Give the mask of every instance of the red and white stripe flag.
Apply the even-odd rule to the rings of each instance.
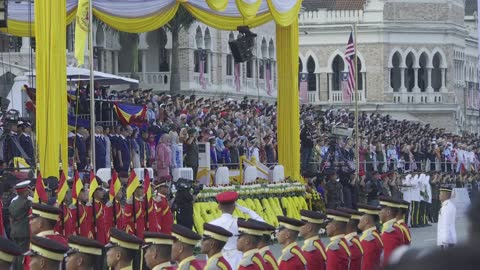
[[[237,92],[240,92],[241,87],[240,76],[240,63],[235,63],[234,66],[234,77],[235,87]]]
[[[346,73],[346,78],[345,85],[344,82],[344,77],[345,75],[342,75],[342,85],[343,97],[348,97],[346,96],[352,97],[355,89],[355,63],[354,59],[355,55],[355,47],[353,39],[353,33],[351,32],[346,49],[345,54],[345,60],[347,64],[348,68],[348,73]],[[343,99],[344,103],[349,103],[351,102],[351,98],[347,100]]]

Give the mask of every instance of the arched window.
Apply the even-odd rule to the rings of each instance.
[[[406,60],[406,67],[407,67],[405,71],[405,83],[408,92],[412,92],[413,89],[415,85],[414,72],[414,64],[415,60],[414,56],[412,52],[411,52],[407,55]]]
[[[420,67],[418,71],[418,87],[420,88],[421,92],[425,92],[428,85],[427,75],[427,69],[428,57],[426,53],[424,51],[420,56],[419,63]]]
[[[197,49],[194,52],[194,72],[200,72],[200,58],[201,54],[200,51],[203,47],[203,42],[204,42],[202,30],[201,29],[199,25],[196,30],[195,40]]]
[[[301,59],[299,56],[299,73],[302,73],[303,71],[303,64]]]
[[[253,60],[249,60],[248,62],[247,60],[246,67],[246,77],[249,78],[253,78]]]
[[[357,55],[357,82],[358,88],[356,88],[360,91],[365,89],[363,89],[363,85],[364,77],[363,79],[364,73],[362,73],[362,63],[359,57]]]
[[[332,90],[336,91],[340,91],[341,89],[341,82],[342,74],[344,71],[344,61],[340,55],[337,55],[334,59],[332,63],[332,72],[333,70],[332,79]]]
[[[437,52],[433,57],[433,61],[432,80],[432,86],[435,92],[439,92],[442,86],[442,69],[441,71],[442,63],[442,59],[441,54]]]
[[[267,53],[267,43],[265,39],[265,38],[262,39],[261,48],[262,58],[269,58],[269,55]]]
[[[259,67],[258,65],[259,71],[259,78],[261,79],[265,79],[265,66],[264,61],[263,59],[259,59],[258,61]]]
[[[233,56],[230,54],[229,53],[226,57],[226,75],[231,76],[233,75]],[[229,37],[229,41],[233,41],[234,39],[234,34],[231,32],[230,31]]]
[[[204,42],[205,50],[207,50],[205,53],[203,61],[204,65],[204,71],[205,73],[209,73],[209,52],[211,49],[211,38],[209,29],[208,27],[205,31]]]
[[[392,67],[390,73],[390,80],[391,88],[392,88],[394,92],[399,92],[401,85],[401,75],[400,64],[402,60],[400,54],[397,50],[397,52],[395,52],[392,58]]]
[[[317,85],[315,70],[315,62],[312,56],[309,56],[309,57],[307,61],[307,69],[308,75],[307,79],[308,85],[308,91],[316,91],[317,89],[316,85]]]
[[[272,39],[271,39],[269,43],[269,49],[268,47],[269,53],[269,57],[270,59],[274,59],[275,53],[274,43]]]

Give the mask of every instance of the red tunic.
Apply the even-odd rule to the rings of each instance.
[[[363,254],[363,249],[356,233],[351,234],[353,235],[346,235],[345,237],[349,246],[350,254],[351,252],[350,266],[349,270],[361,270]]]
[[[381,257],[383,250],[383,243],[381,237],[375,227],[373,227],[372,230],[368,230],[364,231],[360,238],[361,243],[364,253],[362,263],[362,270],[376,270],[380,269],[380,263]]]
[[[87,206],[87,213],[89,224],[89,234],[88,238],[97,240],[105,245],[107,242],[107,236],[105,220],[104,211],[104,205],[102,202],[95,200],[94,205],[94,209],[92,205]],[[93,213],[95,215],[95,219],[94,217]]]
[[[283,249],[281,257],[279,259],[279,269],[281,270],[304,269],[305,269],[306,263],[306,259],[305,259],[301,250],[295,242],[294,242]]]
[[[403,237],[404,243],[404,245],[410,245],[411,243],[411,234],[408,226],[404,221],[403,219],[399,220],[398,219],[397,223],[402,231],[404,238]]]
[[[206,265],[204,269],[213,270],[232,270],[231,266],[230,265],[227,260],[223,257],[222,253],[218,253],[209,258]]]
[[[331,242],[326,246],[327,265],[326,269],[331,270],[349,270],[349,262],[351,254],[347,243],[345,239],[344,240],[344,235],[338,235],[331,238]]]
[[[306,239],[302,248],[303,254],[307,262],[307,270],[324,270],[326,266],[326,255],[324,246],[318,236],[308,239]]]
[[[88,219],[89,218],[86,211],[85,206],[81,203],[78,204],[79,209],[77,211],[76,205],[71,205],[69,211],[70,209],[70,216],[72,217],[72,221],[70,225],[70,228],[66,228],[66,234],[64,235],[68,235],[73,234],[82,236],[88,238],[90,230],[90,223]]]
[[[199,261],[195,259],[195,256],[190,256],[192,257],[189,257],[180,262],[179,263],[177,269],[180,270],[203,270],[204,264],[203,264]]]
[[[171,234],[171,230],[174,220],[167,198],[163,195],[160,194],[156,199],[154,202],[155,206],[155,214],[160,228],[160,232],[168,234]]]
[[[265,247],[260,249],[260,251],[259,251],[263,258],[265,262],[265,266],[266,266],[265,270],[279,270],[277,262],[275,258],[269,249],[269,247],[267,246]]]
[[[384,223],[382,229],[382,234],[381,236],[384,247],[384,253],[383,266],[388,265],[389,259],[393,251],[404,243],[404,237],[399,225],[395,223],[395,219],[393,219]]]
[[[244,255],[240,263],[238,270],[263,270],[266,268],[266,264],[263,258],[258,252],[258,250],[251,250],[249,251],[244,253]]]
[[[159,230],[158,223],[155,214],[153,210],[154,206],[150,204],[148,211],[148,224],[147,222],[147,218],[144,200],[140,200],[136,198],[135,201],[135,206],[131,203],[127,203],[125,207],[124,216],[125,216],[126,232],[129,233],[134,234],[138,237],[143,238],[143,232],[146,231],[158,232]],[[135,209],[135,219],[133,213]]]
[[[124,211],[119,202],[115,200],[115,204],[112,204],[112,202],[108,202],[105,206],[104,211],[105,223],[105,227],[107,235],[107,239],[109,239],[109,236],[110,228],[114,227],[119,229],[121,230],[125,230],[124,213]],[[114,212],[115,214],[115,219],[114,216]]]
[[[67,235],[67,232],[68,228],[72,228],[70,229],[73,230],[73,225],[71,224],[72,220],[71,213],[66,205],[63,204],[62,207],[63,214],[62,212],[63,219],[63,223],[60,219],[57,223],[54,229],[54,231],[58,233],[63,235]]]

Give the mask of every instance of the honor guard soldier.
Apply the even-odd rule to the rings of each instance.
[[[102,259],[103,244],[95,240],[86,238],[79,236],[73,236],[73,235],[68,238],[68,245],[69,249],[66,254],[66,270],[99,270],[103,269],[103,257]]]
[[[201,244],[201,253],[208,255],[208,260],[204,269],[205,270],[232,270],[230,265],[222,253],[222,251],[227,242],[233,235],[232,233],[222,227],[218,226],[212,224],[204,223],[204,231]]]
[[[388,197],[381,197],[379,198],[381,209],[379,215],[382,226],[382,233],[381,235],[384,246],[383,266],[388,265],[390,257],[393,251],[404,243],[404,237],[402,231],[400,227],[396,222],[396,218],[398,211],[399,206],[397,201],[395,199]]]
[[[145,194],[143,184],[139,184],[133,195],[133,202],[131,197],[129,200],[128,198],[124,214],[125,216],[126,232],[134,234],[138,237],[143,238],[144,231],[156,232],[159,230],[157,220],[155,215],[155,211],[150,211],[149,209],[148,214],[146,208],[154,207],[147,203],[144,198]]]
[[[351,255],[349,247],[345,239],[346,226],[349,220],[349,215],[339,211],[333,210],[327,210],[327,218],[329,221],[326,227],[326,232],[328,237],[330,237],[330,242],[326,248],[327,261],[327,265],[326,269],[331,270],[349,270],[350,257]]]
[[[0,237],[0,269],[11,269],[12,264],[16,257],[21,257],[24,251],[21,247],[6,238],[2,237]]]
[[[239,236],[237,242],[237,249],[243,253],[243,257],[240,263],[238,270],[264,270],[266,267],[266,265],[263,258],[260,254],[258,250],[258,243],[263,235],[263,226],[257,223],[243,220],[244,219],[239,219],[237,223],[239,231]]]
[[[121,204],[124,194],[120,188],[116,193],[113,199],[108,201],[105,205],[104,211],[105,219],[105,227],[107,231],[107,240],[109,237],[109,229],[113,227],[121,230],[125,230],[124,210]],[[112,183],[109,184],[112,185]]]
[[[301,220],[307,223],[300,228],[300,236],[305,239],[304,243],[302,247],[303,254],[307,262],[307,270],[322,270],[326,269],[326,255],[325,248],[319,237],[319,232],[322,226],[322,224],[326,223],[326,215],[320,212],[314,211],[304,210],[300,210]]]
[[[359,239],[357,235],[357,230],[358,224],[362,214],[361,212],[352,209],[344,208],[336,209],[349,215],[350,217],[346,227],[346,233],[345,238],[349,247],[351,255],[350,266],[349,270],[361,270],[362,260],[364,252]]]
[[[53,206],[45,204],[34,203],[32,206],[32,213],[30,217],[30,230],[32,234],[37,236],[42,237],[48,238],[56,241],[66,246],[67,244],[67,239],[62,235],[54,231],[54,229],[59,219],[62,212],[60,208]]]
[[[456,213],[456,208],[454,204],[450,199],[451,198],[452,188],[448,187],[441,187],[439,196],[441,202],[441,206],[438,223],[437,232],[437,245],[443,248],[447,248],[452,246],[456,244],[457,240],[455,225]]]
[[[407,214],[409,206],[409,202],[408,202],[404,200],[398,200],[399,208],[398,207],[398,212],[396,217],[396,221],[403,233],[404,239],[404,245],[410,245],[411,243],[411,235],[410,230],[408,226],[405,221]]]
[[[104,246],[107,242],[107,235],[105,223],[105,214],[104,210],[105,206],[103,202],[105,195],[105,191],[102,185],[104,183],[97,177],[95,178],[98,183],[97,187],[93,194],[93,198],[89,198],[90,202],[88,202],[86,207],[89,225],[90,225],[88,238],[100,241]]]
[[[380,265],[381,257],[383,250],[383,243],[380,235],[376,227],[379,218],[378,216],[381,208],[364,204],[358,204],[358,211],[363,214],[358,225],[358,229],[362,231],[362,234],[360,238],[361,243],[364,253],[362,263],[362,270],[376,270],[380,269]]]
[[[15,189],[18,197],[13,199],[9,207],[10,231],[10,239],[11,239],[24,250],[28,250],[30,237],[29,218],[28,219],[31,209],[31,202],[28,198],[31,192],[29,185],[30,185],[30,181],[26,180],[15,185]],[[14,270],[23,270],[23,257],[16,257],[14,264]]]
[[[72,222],[69,224],[73,227],[66,229],[66,235],[74,234],[89,238],[91,226],[88,217],[85,204],[86,204],[88,200],[88,196],[86,191],[83,186],[78,195],[77,203],[69,205],[70,214],[72,218]]]
[[[144,256],[147,267],[152,270],[173,270],[174,268],[170,262],[171,261],[172,249],[173,242],[175,238],[172,236],[167,234],[152,232],[144,232],[144,240],[145,244],[143,248],[145,249]]]
[[[172,227],[174,220],[172,212],[168,201],[167,196],[169,188],[168,184],[165,181],[155,186],[157,193],[156,197],[154,199],[155,209],[155,214],[159,224],[160,228],[160,232],[170,234],[172,231]]]
[[[58,270],[64,258],[64,254],[68,251],[68,247],[54,240],[49,239],[44,237],[32,236],[31,241],[30,249],[25,255],[31,258],[29,266],[31,270]]]
[[[277,216],[279,222],[279,226],[277,236],[279,244],[283,245],[282,253],[278,261],[279,269],[281,270],[302,269],[306,269],[306,260],[300,248],[296,242],[300,229],[305,223],[302,221],[282,216]]]
[[[265,262],[265,270],[278,270],[278,265],[276,260],[269,248],[269,245],[273,244],[272,243],[272,236],[275,232],[275,227],[267,223],[255,220],[251,220],[250,222],[254,222],[261,225],[263,228],[263,234],[259,241],[257,248],[259,249],[259,253],[263,258]]]
[[[111,228],[110,233],[109,243],[105,247],[109,249],[106,253],[106,257],[107,265],[112,270],[133,270],[142,269],[140,265],[141,257],[140,259],[140,254],[143,242],[143,240],[135,236],[115,228]]]
[[[177,270],[202,270],[203,268],[199,262],[199,261],[195,259],[194,252],[195,247],[200,241],[202,239],[200,235],[187,228],[183,226],[175,223],[172,227],[172,235],[175,239],[173,243],[172,250],[172,261],[176,261],[178,265]]]

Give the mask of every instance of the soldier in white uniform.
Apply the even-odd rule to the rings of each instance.
[[[443,248],[450,247],[456,244],[457,240],[455,224],[456,214],[456,208],[454,204],[450,199],[451,198],[452,188],[448,187],[441,187],[439,197],[442,204],[440,211],[437,230],[437,245]]]
[[[420,193],[421,189],[421,181],[419,175],[415,175],[415,176],[411,178],[411,227],[417,227],[419,226],[420,216],[420,205],[421,197]]]
[[[235,209],[238,208],[242,212],[249,215],[253,219],[260,221],[264,221],[258,214],[251,210],[247,208],[234,204],[238,198],[238,192],[224,192],[217,195],[216,199],[219,205],[220,210],[222,211],[222,216],[210,222],[210,224],[218,226],[223,228],[227,230],[233,234],[233,236],[229,238],[226,244],[223,248],[222,252],[225,258],[233,269],[237,269],[242,259],[243,255],[237,248],[237,241],[239,232],[237,223],[238,219],[232,215]]]

